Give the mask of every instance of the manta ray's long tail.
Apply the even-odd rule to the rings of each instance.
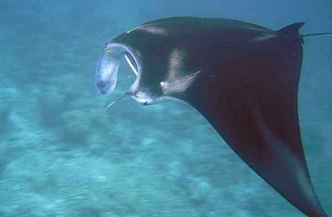
[[[305,34],[300,34],[300,38],[301,37],[304,38],[302,37],[315,36],[330,35],[332,35],[332,32],[325,32],[321,33],[317,33]]]

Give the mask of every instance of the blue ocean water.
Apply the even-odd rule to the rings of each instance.
[[[300,30],[304,33],[311,33],[332,31],[332,0],[309,1],[285,0],[274,1],[254,0],[250,1],[238,0],[229,1],[211,0],[202,1],[182,0],[113,0],[31,1],[0,0],[0,211],[0,217],[58,217],[62,216],[85,217],[148,217],[152,216],[199,217],[239,216],[243,217],[270,216],[304,216],[286,201],[239,159],[201,115],[188,105],[172,102],[144,107],[130,99],[123,99],[107,113],[105,108],[116,96],[103,97],[98,94],[93,83],[95,65],[106,41],[115,36],[142,23],[163,17],[180,16],[224,17],[248,21],[277,30],[293,22],[305,21],[306,25]],[[307,161],[316,191],[326,212],[332,216],[332,132],[332,36],[305,38],[303,67],[299,95],[299,107],[302,135]],[[128,76],[130,68],[124,64],[119,73],[123,75],[118,94],[133,79]]]

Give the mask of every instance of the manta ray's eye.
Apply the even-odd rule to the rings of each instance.
[[[160,85],[162,88],[166,86],[166,84],[163,80],[162,82],[161,80]]]

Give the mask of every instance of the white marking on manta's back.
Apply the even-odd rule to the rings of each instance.
[[[245,27],[244,29],[257,31],[259,32],[266,33],[266,34],[259,36],[253,39],[254,41],[259,42],[257,41],[262,41],[276,37],[276,36],[273,32],[272,30],[271,32],[265,29],[258,28],[254,27]]]
[[[266,32],[266,30],[258,28],[252,27],[245,27],[245,29],[253,30],[262,32]]]
[[[168,35],[168,32],[163,28],[158,27],[149,25],[149,24],[145,25],[142,25],[134,28],[126,32],[128,34],[135,30],[140,30],[145,31],[152,34],[161,35]]]
[[[184,57],[182,52],[178,49],[176,49],[171,52],[169,59],[170,58],[169,62],[170,62],[168,75],[166,79],[165,80],[160,82],[160,85],[162,89],[164,94],[166,95],[174,93],[182,92],[189,88],[189,87],[193,82],[194,80],[201,71],[198,71],[193,74],[189,74],[185,72],[184,73],[183,62]]]
[[[276,34],[270,33],[272,34],[267,34],[260,36],[259,36],[255,38],[252,38],[254,39],[252,40],[257,42],[266,40],[271,39],[276,37]]]

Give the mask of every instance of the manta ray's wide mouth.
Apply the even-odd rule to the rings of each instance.
[[[133,49],[129,46],[122,44],[118,43],[108,42],[105,47],[98,61],[95,74],[95,85],[101,95],[109,95],[113,93],[118,81],[118,73],[120,65],[123,59],[125,59],[135,75],[135,80],[129,87],[123,91],[121,95],[109,104],[107,108],[108,108],[126,96],[130,96],[132,98],[136,101],[143,105],[151,105],[160,102],[164,97],[155,93],[150,87],[143,87],[140,85],[141,79],[141,64],[142,66],[141,54]],[[160,85],[164,84],[160,81]]]
[[[138,76],[140,69],[140,65],[138,59],[132,50],[126,46],[121,44],[111,43],[106,45],[97,63],[95,74],[95,85],[101,95],[110,95],[114,90],[116,86],[118,78],[118,74],[119,68],[123,58],[124,57],[136,76]]]
[[[133,50],[129,47],[122,44],[114,43],[107,43],[97,63],[95,74],[95,85],[97,89],[101,95],[108,95],[112,94],[117,84],[118,78],[118,73],[121,62],[122,62],[124,58],[132,70],[135,76],[135,81],[130,84],[130,88],[127,87],[117,99],[111,102],[107,108],[114,104],[127,95],[131,96],[135,98],[132,94],[132,90],[134,86],[138,83],[138,79],[140,70],[140,60]],[[129,78],[130,76],[126,76]]]

